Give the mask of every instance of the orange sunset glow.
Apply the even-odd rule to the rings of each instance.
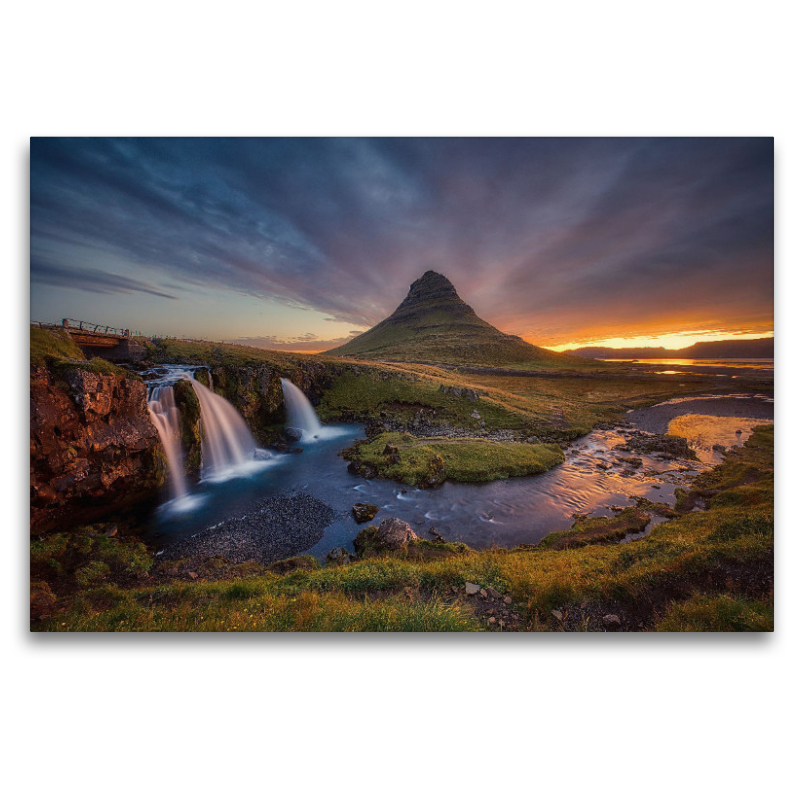
[[[700,342],[707,342],[774,338],[774,330],[763,333],[755,334],[751,331],[684,331],[651,335],[621,336],[606,338],[598,337],[569,342],[552,346],[549,349],[559,352],[585,347],[632,348],[660,348],[675,350],[684,348]]]

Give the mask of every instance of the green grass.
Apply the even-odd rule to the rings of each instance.
[[[334,359],[323,356],[275,351],[240,345],[194,340],[163,339],[157,344],[148,339],[142,338],[136,340],[145,346],[149,360],[160,363],[206,364],[210,366],[249,367],[268,365],[281,369],[291,370],[310,360],[333,363]]]
[[[358,443],[346,451],[345,455],[360,467],[381,476],[410,485],[433,486],[449,480],[464,482],[483,482],[544,472],[564,461],[563,451],[555,444],[531,444],[516,442],[496,442],[484,439],[417,438],[407,433],[385,433],[369,442]],[[385,454],[387,448],[394,452]]]
[[[113,527],[106,525],[83,526],[67,533],[56,533],[31,539],[31,575],[43,580],[71,583],[76,582],[84,587],[107,577],[122,581],[144,577],[152,567],[153,561],[144,544],[136,540],[126,540],[106,535]]]
[[[237,584],[234,588],[225,583],[183,584],[167,592],[124,592],[109,588],[85,594],[76,601],[68,623],[58,617],[48,620],[43,628],[48,630],[115,631],[308,631],[473,631],[481,629],[479,623],[469,611],[459,606],[435,600],[412,604],[398,597],[382,599],[353,598],[339,592],[321,594],[311,590],[284,594],[270,592],[268,582],[263,579],[249,585]]]
[[[79,361],[86,361],[84,354],[67,333],[56,329],[44,329],[30,325],[30,360],[31,366],[44,366],[53,361],[71,359]]]
[[[578,520],[569,531],[555,532],[544,538],[539,544],[539,548],[560,550],[586,546],[592,544],[604,544],[618,541],[630,533],[636,533],[644,530],[651,516],[642,508],[633,507],[624,510],[612,518],[602,517],[587,518]]]
[[[774,629],[774,609],[771,601],[724,595],[710,596],[706,594],[696,594],[687,600],[672,603],[664,616],[657,625],[656,630],[664,632],[762,631],[770,631]]]
[[[565,442],[587,433],[598,423],[616,420],[628,409],[650,404],[672,397],[710,391],[714,385],[706,380],[679,382],[616,373],[595,371],[583,378],[557,376],[507,376],[464,374],[421,364],[393,365],[350,364],[331,380],[331,385],[323,393],[318,412],[323,420],[388,418],[408,423],[421,413],[430,424],[457,427],[473,431],[506,429],[555,441]],[[441,392],[441,386],[473,389],[478,395],[477,401]]]
[[[101,358],[88,359],[67,333],[58,329],[45,329],[30,325],[30,367],[48,367],[54,374],[62,376],[69,371],[77,369],[100,375],[122,375],[130,378],[139,379],[136,375]]]

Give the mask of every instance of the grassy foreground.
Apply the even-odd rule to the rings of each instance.
[[[689,494],[680,498],[675,518],[656,527],[647,538],[625,544],[584,543],[564,547],[561,536],[532,549],[473,551],[463,545],[422,542],[401,552],[360,560],[344,566],[315,567],[307,558],[296,562],[301,567],[285,574],[288,565],[229,565],[217,558],[199,566],[177,563],[155,566],[138,544],[97,528],[42,538],[32,543],[32,629],[58,631],[462,631],[514,629],[531,631],[596,630],[613,628],[656,631],[767,631],[773,629],[773,427],[759,427],[744,447],[730,451],[722,465],[700,477]],[[708,510],[686,511],[699,496],[708,503]],[[466,582],[483,587],[483,594],[467,595]],[[561,540],[563,549],[549,549]]]

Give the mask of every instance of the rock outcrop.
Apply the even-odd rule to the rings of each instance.
[[[180,421],[181,443],[184,460],[184,468],[187,478],[193,481],[199,480],[202,466],[202,432],[200,404],[194,389],[189,381],[179,380],[173,386],[175,401],[180,413]]]
[[[378,506],[366,503],[356,503],[352,508],[352,513],[357,523],[360,524],[370,521],[375,517],[379,510]]]
[[[44,366],[32,366],[30,378],[30,467],[31,529],[36,532],[48,530],[58,525],[86,521],[106,514],[111,510],[154,496],[166,477],[165,461],[162,447],[147,408],[145,387],[141,380],[122,371],[104,372],[76,362],[75,366],[60,366],[56,371]]]
[[[409,524],[397,518],[390,518],[382,521],[379,527],[370,526],[361,530],[353,543],[358,557],[367,557],[389,551],[396,551],[405,549],[419,538]]]
[[[300,363],[296,369],[281,369],[269,364],[253,365],[239,365],[229,364],[214,366],[211,370],[214,391],[226,398],[240,412],[261,445],[270,444],[267,427],[285,422],[284,398],[280,380],[287,377],[316,405],[325,389],[331,386],[334,376],[343,371],[341,366],[309,361]]]

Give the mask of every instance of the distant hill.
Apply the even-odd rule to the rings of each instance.
[[[503,333],[476,315],[472,308],[460,298],[451,282],[445,276],[429,270],[412,284],[406,298],[390,316],[344,345],[328,351],[328,355],[359,357],[376,360],[491,366],[528,365],[575,367],[586,362],[573,356],[560,354],[529,344],[519,337]]]
[[[695,359],[749,359],[774,358],[774,338],[769,338],[745,340],[726,340],[715,342],[701,342],[679,350],[670,350],[663,348],[626,348],[586,347],[565,352],[579,357],[598,359],[610,358],[635,359],[684,358]]]

